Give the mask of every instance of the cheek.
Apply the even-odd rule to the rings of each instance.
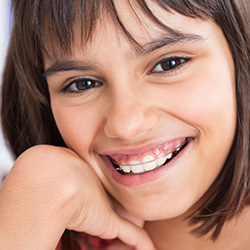
[[[182,115],[185,120],[192,125],[204,131],[202,132],[210,133],[214,130],[218,130],[222,134],[224,129],[231,129],[235,122],[235,105],[234,96],[233,92],[231,88],[225,88],[225,84],[223,83],[212,81],[207,80],[203,80],[203,86],[195,86],[186,91],[185,90],[185,95],[180,97],[183,101],[182,103],[176,103],[176,108]],[[228,85],[232,84],[229,81]]]
[[[223,67],[215,64],[214,66],[208,69],[207,67],[199,67],[199,71],[187,80],[177,84],[170,88],[170,90],[166,90],[167,96],[162,96],[163,103],[162,108],[164,108],[170,113],[196,128],[202,133],[210,134],[215,136],[226,135],[231,136],[235,129],[236,117],[236,107],[235,86],[233,74],[233,70],[226,65]]]
[[[198,133],[198,137],[195,146],[197,156],[193,163],[196,167],[197,172],[205,173],[207,179],[202,179],[203,184],[207,183],[207,187],[214,180],[221,169],[227,157],[234,139],[236,124],[236,108],[235,85],[231,71],[226,68],[221,67],[208,69],[204,68],[204,70],[200,69],[199,73],[182,83],[167,87],[165,93],[159,94],[161,102],[160,106],[161,110],[179,119],[194,128]],[[197,181],[194,175],[192,176],[193,182]]]
[[[100,113],[91,108],[86,111],[86,107],[81,106],[83,105],[70,106],[54,103],[52,103],[52,111],[58,128],[67,146],[72,149],[80,155],[85,157],[89,151],[97,130],[99,126]]]
[[[211,176],[211,181],[215,178],[223,165],[227,157],[234,139],[236,124],[236,103],[235,84],[232,75],[226,66],[224,69],[218,66],[219,71],[215,68],[209,70],[201,70],[189,85],[184,94],[180,94],[180,99],[184,100],[183,105],[178,105],[178,112],[182,115],[182,119],[194,127],[199,131],[198,149],[200,157],[199,160],[199,164],[206,167],[207,174]]]

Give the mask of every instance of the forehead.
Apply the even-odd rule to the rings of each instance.
[[[114,11],[112,15],[107,10],[101,11],[96,23],[92,28],[90,37],[89,35],[87,40],[86,37],[82,37],[83,31],[88,27],[83,27],[81,18],[77,18],[74,28],[74,37],[72,40],[70,45],[71,49],[66,53],[59,53],[59,57],[65,57],[74,56],[75,51],[87,53],[95,53],[99,48],[103,48],[104,44],[109,47],[115,44],[122,47],[128,46],[134,50],[132,53],[143,53],[146,44],[149,45],[157,40],[160,46],[164,39],[169,41],[170,44],[175,42],[188,41],[203,40],[209,28],[209,23],[200,18],[191,18],[180,14],[172,10],[168,11],[157,4],[151,1],[147,3],[152,15],[143,10],[136,1],[129,2],[126,0],[121,1],[115,1],[116,19],[114,16]],[[49,61],[53,60],[53,56]]]

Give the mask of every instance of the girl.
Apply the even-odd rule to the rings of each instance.
[[[249,245],[250,216],[249,205],[250,178],[249,165],[249,32],[248,28],[249,4],[244,0],[209,0],[205,1],[193,0],[178,1],[164,0],[105,0],[101,1],[89,0],[78,1],[13,0],[14,23],[4,75],[2,94],[2,124],[11,148],[17,159],[0,191],[0,240],[2,249],[95,249],[105,245],[110,249],[191,249],[247,249]],[[97,247],[90,236],[97,236]]]

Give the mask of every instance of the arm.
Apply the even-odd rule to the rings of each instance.
[[[0,190],[0,244],[3,249],[30,249],[34,250],[39,249],[55,249],[58,242],[62,234],[66,228],[87,233],[105,239],[109,239],[118,238],[126,244],[135,246],[139,249],[149,250],[154,249],[150,240],[147,235],[141,228],[122,218],[112,209],[111,203],[106,193],[99,180],[92,169],[72,151],[68,149],[50,146],[37,146],[25,152],[25,153],[18,158]]]

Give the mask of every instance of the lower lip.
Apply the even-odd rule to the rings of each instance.
[[[152,182],[160,178],[165,175],[168,171],[175,167],[180,160],[186,153],[190,147],[192,143],[192,141],[187,144],[185,148],[180,152],[168,163],[154,170],[139,174],[127,175],[123,175],[117,172],[113,165],[107,156],[101,156],[102,159],[108,171],[111,175],[114,180],[120,184],[127,186],[137,186]]]

